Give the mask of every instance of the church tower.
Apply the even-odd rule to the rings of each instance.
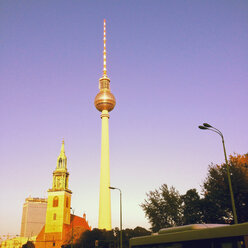
[[[103,76],[99,80],[99,88],[100,92],[96,95],[94,103],[96,108],[101,112],[102,126],[101,149],[101,161],[100,184],[100,188],[99,211],[98,228],[101,229],[112,230],[111,223],[111,212],[110,189],[109,190],[110,182],[110,173],[109,150],[109,112],[114,109],[116,102],[114,95],[110,92],[110,80],[107,75],[106,60],[106,22],[104,19],[104,35],[103,39],[104,43],[103,58]]]
[[[68,188],[68,184],[69,174],[67,171],[67,158],[65,154],[64,143],[63,139],[62,143],[60,155],[58,156],[56,169],[53,173],[53,181],[52,188],[48,190],[48,197],[46,217],[45,234],[49,234],[53,233],[54,234],[58,233],[62,234],[63,230],[63,224],[70,224],[70,218],[71,196],[72,192]]]

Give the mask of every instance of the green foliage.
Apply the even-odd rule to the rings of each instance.
[[[202,205],[203,205],[202,199],[200,199],[200,197],[196,189],[191,189],[187,191],[186,194],[181,196],[182,202],[183,200],[183,210],[182,208],[183,214],[183,224],[185,225],[195,223],[202,223],[203,219]]]
[[[114,248],[116,247],[115,242],[115,234],[113,230],[110,231],[102,230],[96,228],[92,230],[93,231],[88,230],[82,233],[82,234],[79,240],[76,245],[73,246],[76,248],[80,248],[78,247],[87,248],[94,248],[97,246],[103,248]]]
[[[167,227],[181,225],[183,224],[182,199],[178,191],[172,186],[169,190],[168,185],[164,184],[157,190],[151,191],[147,194],[147,198],[144,203],[141,204],[146,216],[149,220],[152,226],[151,228],[153,232],[155,232],[162,228]]]
[[[217,165],[211,164],[209,167],[207,176],[203,184],[202,189],[203,196],[201,199],[195,188],[188,190],[185,195],[180,195],[176,189],[172,186],[169,190],[167,185],[163,184],[158,190],[150,191],[147,195],[147,199],[140,205],[144,211],[146,216],[150,222],[152,231],[155,232],[162,228],[187,224],[204,223],[232,223],[233,221],[232,209],[230,197],[230,193],[227,176],[226,164]],[[243,155],[235,155],[229,157],[229,163],[232,185],[238,220],[239,223],[246,222],[248,221],[248,154]]]
[[[129,246],[129,239],[133,237],[137,237],[142,236],[149,235],[152,233],[144,228],[140,227],[137,227],[133,229],[127,229],[123,230],[122,239],[123,237],[123,248],[128,248]],[[119,238],[119,233],[118,234],[117,238],[118,236]],[[119,230],[117,231],[119,232]]]
[[[110,231],[103,230],[95,228],[91,231],[88,230],[83,233],[82,234],[79,240],[76,244],[73,245],[74,248],[98,248],[96,247],[103,248],[115,248],[119,247],[120,239],[119,240],[120,234],[120,232],[118,228],[116,228]],[[128,248],[129,246],[129,239],[133,237],[148,235],[151,233],[145,229],[141,227],[137,227],[134,229],[126,229],[122,231],[123,242],[123,248]],[[65,248],[70,248],[72,247],[68,244]]]
[[[228,223],[232,223],[233,221],[232,209],[230,197],[230,192],[228,183],[226,165],[224,164],[216,165],[211,164],[209,167],[207,178],[205,180],[203,185],[204,201],[205,201],[203,209],[204,213],[204,222]],[[248,221],[248,158],[248,154],[243,155],[237,155],[229,157],[229,163],[232,185],[238,220],[239,224],[240,223]]]

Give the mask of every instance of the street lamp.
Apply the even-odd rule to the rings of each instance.
[[[222,139],[224,153],[226,164],[227,174],[229,187],[231,199],[232,208],[234,220],[235,225],[236,224],[238,224],[237,216],[236,211],[234,199],[232,187],[230,173],[229,166],[227,158],[225,146],[223,134],[222,135],[221,131],[207,123],[203,123],[203,126],[198,126],[200,129],[205,130],[209,130],[214,132],[220,135]]]
[[[120,189],[115,187],[109,187],[109,189],[115,190],[119,190],[120,194],[120,248],[122,248],[122,193]]]

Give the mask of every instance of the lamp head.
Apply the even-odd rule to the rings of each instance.
[[[204,126],[198,126],[198,128],[203,130],[207,130],[208,128]]]
[[[203,123],[203,126],[206,127],[211,128],[212,126],[211,125],[207,123]]]

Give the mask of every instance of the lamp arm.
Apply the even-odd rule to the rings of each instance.
[[[222,132],[216,128],[214,127],[210,127],[212,128],[207,128],[210,130],[217,133],[218,134],[223,138],[221,139],[224,139],[223,136]]]

